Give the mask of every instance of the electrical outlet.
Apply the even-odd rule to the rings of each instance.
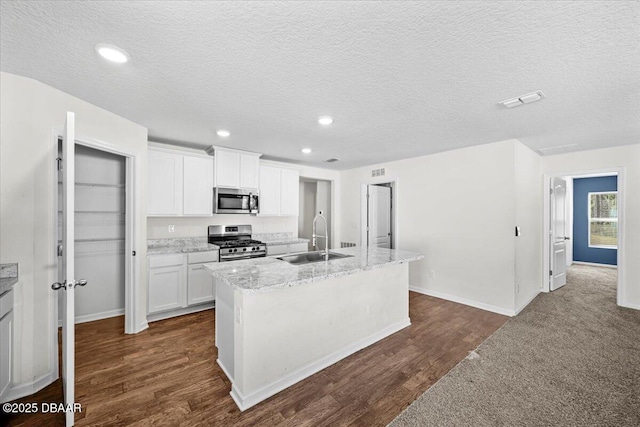
[[[429,270],[428,273],[428,278],[430,279],[434,279],[435,277],[435,271],[433,270]]]
[[[367,315],[370,316],[372,315],[372,310],[370,305],[367,305],[366,307]]]
[[[519,293],[520,289],[520,284],[518,283],[516,283],[516,293]]]
[[[168,231],[171,233],[175,232],[175,225],[171,224],[172,225],[168,225]]]

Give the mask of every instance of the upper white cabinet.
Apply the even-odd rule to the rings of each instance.
[[[214,187],[232,188],[255,189],[259,189],[259,162],[260,154],[212,146],[206,151],[214,156]]]
[[[213,204],[213,160],[212,156],[194,154],[153,147],[148,148],[148,189],[147,212],[148,216],[211,216]]]
[[[183,165],[183,175],[184,179],[183,186],[183,215],[212,215],[213,170],[213,162],[209,155],[205,158],[184,156]]]
[[[280,215],[287,215],[298,216],[299,210],[299,173],[297,170],[285,169],[281,169],[281,182],[280,205]]]
[[[156,151],[149,148],[148,155],[148,198],[147,211],[148,215],[180,215],[182,211],[183,171],[183,161],[182,157],[165,151]]]
[[[298,216],[299,186],[299,173],[297,170],[287,169],[271,166],[260,166],[260,215],[267,216]]]

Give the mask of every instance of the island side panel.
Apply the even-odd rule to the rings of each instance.
[[[226,374],[230,381],[234,382],[234,374],[235,368],[234,364],[235,340],[235,330],[234,313],[235,293],[233,289],[227,284],[218,279],[214,278],[216,285],[215,329],[215,344],[218,350],[218,355],[217,362]]]
[[[240,302],[236,291],[235,310],[236,319],[234,390],[244,409],[357,351],[409,325],[408,296],[408,262],[366,271],[350,275],[258,293],[242,293]]]

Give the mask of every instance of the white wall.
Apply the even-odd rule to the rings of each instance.
[[[515,305],[516,311],[521,310],[536,295],[540,292],[542,277],[542,239],[543,219],[542,215],[543,197],[542,164],[542,158],[518,141],[514,145],[515,185],[515,224],[520,227],[521,235],[514,239],[515,257]]]
[[[515,148],[521,142],[510,140],[344,171],[341,176],[341,234],[344,241],[359,242],[360,212],[360,183],[398,181],[395,199],[398,228],[396,232],[398,248],[423,253],[426,259],[411,264],[411,286],[421,291],[511,315],[514,310],[515,268],[514,229],[516,221],[516,204],[533,204],[530,198],[516,200]],[[537,226],[533,216],[520,214],[524,229],[530,234]],[[535,167],[535,162],[528,153],[519,152],[520,163]],[[386,167],[386,177],[371,179],[371,169]],[[522,179],[521,188],[533,186],[529,179]],[[522,239],[523,244],[537,245],[536,240],[530,241]],[[534,247],[529,250],[534,253],[540,247]],[[535,279],[522,277],[528,283]],[[521,269],[522,275],[528,274],[526,269]]]
[[[300,181],[299,202],[298,233],[298,237],[303,237],[310,240],[308,247],[310,251],[312,248],[312,223],[313,221],[316,203],[316,197],[317,183],[314,181]]]
[[[624,267],[621,272],[627,286],[622,295],[622,305],[640,309],[640,256],[640,144],[631,145],[597,150],[584,151],[543,157],[543,173],[551,175],[555,174],[578,175],[609,168],[625,167],[624,186],[624,204],[623,208],[624,222],[624,252],[620,254],[623,258]]]
[[[63,127],[66,111],[76,112],[76,135],[104,141],[137,152],[141,174],[146,175],[147,129],[127,120],[37,81],[3,72],[0,76],[0,141],[0,234],[0,263],[19,262],[20,281],[15,287],[14,328],[15,335],[14,380],[17,384],[33,382],[52,372],[50,353],[52,346],[52,316],[54,292],[49,286],[56,280],[56,262],[53,255],[55,227],[54,204],[54,161],[57,149],[52,142],[52,129]],[[138,263],[146,259],[146,212],[142,208],[137,219],[140,226],[135,237]],[[137,265],[140,301],[138,325],[146,322],[146,267]],[[141,205],[145,206],[146,179],[141,179]]]

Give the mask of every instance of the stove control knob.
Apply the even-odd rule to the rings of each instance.
[[[243,251],[246,251],[247,249],[248,248],[243,248]]]
[[[237,252],[237,248],[232,250],[235,252]]]

